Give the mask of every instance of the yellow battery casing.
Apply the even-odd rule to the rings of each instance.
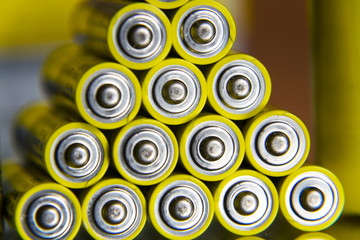
[[[190,175],[174,173],[163,181],[154,187],[148,192],[147,196],[148,208],[148,212],[149,218],[154,228],[163,236],[169,239],[194,239],[204,233],[209,226],[213,218],[214,212],[214,208],[213,197],[210,191],[206,185],[200,180]],[[193,182],[199,186],[203,190],[206,195],[209,202],[209,216],[202,228],[197,231],[191,235],[180,237],[169,233],[164,230],[156,220],[155,212],[159,210],[155,208],[155,202],[161,190],[169,184],[179,180],[181,180]]]
[[[236,27],[235,22],[231,14],[226,7],[223,6],[220,2],[211,0],[194,0],[188,2],[182,6],[178,9],[177,9],[175,13],[171,19],[171,23],[173,40],[173,46],[176,52],[183,58],[193,63],[201,65],[205,65],[213,63],[219,60],[225,56],[231,49],[235,41],[236,35]],[[229,30],[229,37],[227,38],[227,42],[225,46],[219,53],[214,56],[205,58],[200,58],[192,55],[185,51],[180,42],[180,39],[177,37],[178,35],[179,24],[181,19],[188,10],[199,5],[206,7],[213,8],[218,10],[222,13],[226,20],[228,24]]]
[[[258,60],[252,56],[246,54],[238,53],[231,53],[218,61],[215,64],[211,65],[204,70],[207,83],[208,97],[208,104],[219,114],[225,117],[229,118],[233,120],[243,120],[248,119],[254,116],[262,111],[266,106],[270,98],[272,87],[271,79],[269,74],[267,70],[263,64]],[[231,112],[231,108],[224,108],[218,101],[215,97],[215,90],[217,87],[218,79],[217,79],[219,71],[224,71],[223,66],[230,64],[235,61],[245,61],[249,62],[257,67],[261,73],[264,80],[264,92],[263,96],[261,100],[254,109],[248,112],[241,114]]]
[[[114,136],[114,140],[111,145],[112,149],[112,161],[120,175],[130,182],[131,182],[137,185],[145,186],[154,185],[164,180],[172,173],[175,168],[178,161],[179,151],[178,142],[174,134],[169,127],[162,123],[156,120],[148,118],[141,117],[137,117],[135,120],[126,125],[117,132]],[[172,141],[172,144],[174,148],[173,158],[171,161],[171,167],[163,174],[157,178],[152,180],[142,180],[136,178],[130,174],[121,166],[119,162],[118,151],[118,147],[123,137],[129,129],[142,124],[148,124],[153,125],[160,128],[165,131]]]
[[[141,105],[141,88],[136,76],[127,68],[115,62],[109,62],[90,53],[80,46],[73,44],[67,44],[56,49],[48,58],[44,64],[42,85],[45,92],[52,103],[57,106],[69,108],[82,117],[85,121],[98,128],[105,129],[113,129],[121,127],[132,120],[137,114]],[[132,111],[125,117],[115,122],[104,122],[99,119],[92,117],[97,113],[89,113],[92,111],[86,104],[87,98],[83,95],[87,85],[92,76],[100,74],[96,72],[104,71],[116,73],[119,72],[125,75],[131,82],[134,88],[135,96],[131,96],[135,99]]]
[[[280,184],[279,191],[280,209],[282,214],[289,223],[294,227],[300,230],[309,232],[320,231],[325,229],[331,226],[340,216],[343,210],[345,199],[344,191],[341,183],[337,177],[333,173],[326,169],[322,167],[318,166],[312,166],[308,165],[310,166],[305,166],[300,168],[282,180],[282,183]],[[328,177],[337,189],[338,197],[338,205],[336,209],[330,218],[326,221],[320,224],[312,225],[306,225],[302,224],[295,220],[290,214],[286,202],[287,201],[286,196],[289,186],[295,178],[296,178],[301,174],[308,172],[317,172],[322,174]]]
[[[245,138],[245,153],[247,161],[257,170],[262,173],[269,176],[276,177],[281,177],[286,176],[293,172],[302,166],[306,160],[310,151],[310,136],[306,126],[298,117],[288,111],[282,110],[277,109],[271,106],[266,106],[263,111],[258,114],[252,118],[247,122],[245,126],[242,130]],[[272,116],[284,116],[289,118],[297,123],[301,129],[304,135],[305,139],[305,149],[302,157],[295,166],[290,169],[283,171],[276,172],[267,169],[262,166],[255,160],[254,153],[255,149],[251,149],[251,139],[255,129],[259,123]]]
[[[74,24],[73,35],[81,39],[85,39],[85,45],[89,48],[104,56],[112,58],[130,69],[140,70],[149,69],[163,60],[168,54],[172,45],[172,37],[170,33],[171,25],[169,20],[163,11],[158,8],[147,3],[132,3],[128,1],[117,0],[119,1],[104,0],[106,1],[86,1],[80,4],[73,15],[73,20]],[[113,32],[116,28],[118,19],[122,16],[131,11],[139,11],[142,10],[147,11],[156,15],[164,25],[166,34],[166,42],[162,52],[158,56],[151,60],[144,62],[136,62],[128,59],[117,50],[116,37],[117,32]]]
[[[360,52],[359,48],[360,32],[356,30],[360,23],[360,2],[356,0],[340,1],[331,0],[327,1],[310,1],[313,51],[314,90],[315,108],[316,158],[322,166],[327,167],[337,175],[343,184],[347,201],[344,210],[345,214],[360,215],[360,196],[359,189],[356,183],[360,182],[360,149],[358,145],[360,138],[360,110],[359,106],[360,98],[360,85],[359,76]]]
[[[148,3],[157,7],[161,9],[174,9],[180,7],[186,3],[190,0],[175,0],[169,1],[165,0],[144,0]]]
[[[305,233],[301,235],[294,239],[297,240],[315,240],[313,239],[320,240],[336,240],[335,238],[325,233],[319,232],[313,232],[309,233]]]
[[[91,186],[102,178],[107,170],[109,163],[109,155],[108,157],[109,145],[107,139],[101,131],[94,127],[86,123],[80,122],[72,122],[66,118],[61,114],[54,112],[54,110],[42,103],[38,103],[26,107],[17,115],[14,126],[16,146],[25,158],[44,170],[57,182],[69,188],[83,188]],[[51,150],[56,139],[64,132],[73,129],[84,129],[94,134],[100,142],[104,150],[103,163],[97,175],[87,182],[72,182],[59,176],[52,165],[52,159],[55,157],[51,155]]]
[[[73,220],[74,226],[69,236],[69,239],[74,239],[80,228],[81,224],[81,207],[79,202],[74,193],[64,186],[61,185],[54,182],[41,173],[33,169],[26,168],[16,164],[8,164],[4,165],[4,178],[8,191],[5,200],[5,206],[4,210],[7,218],[10,224],[15,227],[18,233],[22,239],[29,240],[33,238],[27,234],[22,223],[24,220],[24,215],[22,214],[27,201],[32,195],[43,190],[53,190],[58,192],[62,195],[69,199],[73,206],[75,218]]]
[[[141,74],[138,79],[141,79],[143,102],[143,105],[146,110],[151,116],[159,121],[169,125],[179,125],[188,122],[200,114],[202,110],[205,105],[207,97],[206,82],[205,78],[199,68],[193,64],[185,60],[177,58],[168,58],[163,61],[155,66],[145,73]],[[174,68],[181,66],[190,70],[196,76],[199,81],[200,87],[200,98],[198,103],[195,109],[190,113],[185,116],[181,117],[174,117],[166,116],[157,111],[151,103],[149,99],[149,94],[152,90],[149,86],[150,82],[152,79],[153,75],[163,68],[174,65]]]
[[[222,116],[213,114],[201,114],[190,122],[183,126],[183,128],[179,132],[178,138],[179,140],[179,145],[180,157],[181,163],[190,174],[202,180],[207,181],[219,181],[227,177],[236,171],[240,166],[243,160],[245,153],[245,147],[244,138],[242,133],[236,124],[230,120]],[[238,142],[239,146],[239,151],[237,159],[234,165],[227,171],[218,175],[207,175],[200,172],[195,169],[189,162],[190,161],[186,154],[187,150],[186,143],[189,134],[195,126],[208,121],[218,121],[227,125],[234,131],[237,137]]]
[[[278,212],[279,204],[278,192],[275,186],[269,178],[262,174],[256,171],[250,170],[243,170],[245,169],[237,171],[218,183],[213,189],[214,202],[215,210],[215,214],[216,218],[222,226],[230,232],[234,234],[246,236],[255,235],[265,230],[272,224],[276,217]],[[227,222],[224,217],[220,211],[219,205],[224,204],[220,200],[220,196],[225,186],[235,178],[240,176],[249,176],[254,177],[260,180],[265,183],[269,190],[273,199],[272,200],[272,210],[266,221],[262,224],[250,230],[245,231],[240,229],[236,228]]]
[[[87,232],[95,239],[103,239],[104,237],[96,232],[92,227],[90,223],[93,220],[89,218],[88,214],[90,201],[93,201],[92,196],[98,191],[104,187],[111,185],[120,185],[125,186],[131,189],[136,193],[140,200],[143,211],[143,213],[140,221],[139,226],[133,233],[134,234],[129,235],[127,239],[132,239],[136,237],[142,230],[145,225],[147,217],[146,210],[146,202],[145,198],[143,194],[137,186],[125,180],[117,178],[108,178],[100,181],[90,188],[86,189],[81,195],[84,196],[81,203],[81,208],[82,218],[83,224]]]

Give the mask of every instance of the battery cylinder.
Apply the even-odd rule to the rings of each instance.
[[[26,160],[30,161],[46,171],[57,182],[71,188],[84,188],[92,185],[101,179],[107,170],[109,163],[108,154],[109,148],[107,140],[101,131],[86,123],[69,121],[61,112],[57,112],[41,102],[25,107],[18,115],[15,120],[14,129],[14,142],[17,148]]]
[[[303,122],[296,116],[286,111],[273,109],[267,107],[264,111],[258,114],[248,121],[243,129],[244,137],[245,135],[246,158],[255,169],[269,176],[278,177],[289,175],[292,172],[301,167],[307,158],[310,148],[310,137],[307,129]]]
[[[202,114],[183,127],[179,132],[179,141],[180,159],[182,164],[190,174],[202,180],[209,181],[219,181],[230,175],[238,169],[243,160],[245,152],[245,145],[243,136],[237,125],[230,120],[222,116],[211,114]]]
[[[178,147],[178,143],[174,134],[166,125],[153,119],[138,117],[138,118],[125,126],[116,134],[112,146],[112,154],[115,167],[122,176],[129,181],[138,185],[153,185],[162,181],[170,175],[177,164],[179,152]]]
[[[307,166],[299,169],[284,179],[283,183],[280,186],[279,196],[280,200],[280,208],[282,213],[291,225],[303,231],[320,231],[332,225],[339,218],[344,206],[344,193],[341,183],[335,175],[326,169],[318,166]]]
[[[182,59],[170,58],[163,61],[142,75],[139,79],[143,79],[142,84],[143,104],[145,109],[149,112],[152,117],[166,124],[173,125],[177,125],[185,123],[196,117],[202,110],[206,102],[207,97],[206,82],[202,73],[194,64]]]
[[[230,54],[205,70],[206,74],[208,94],[208,103],[217,113],[234,120],[242,120],[250,118],[262,111],[268,102],[271,94],[271,80],[268,72],[261,62],[251,56],[244,54],[237,53],[235,54]]]
[[[174,174],[166,179],[151,190],[149,194],[148,209],[150,220],[152,224],[159,233],[165,237],[171,239],[193,239],[201,235],[209,226],[213,217],[214,210],[213,205],[213,199],[210,191],[203,182],[189,175],[183,174]]]
[[[102,180],[83,193],[82,209],[83,221],[84,226],[88,233],[95,239],[134,239],[142,230],[146,221],[146,203],[143,195],[138,187],[122,179],[112,178],[103,180]]]
[[[223,5],[216,1],[210,0],[193,0],[195,1],[190,1],[178,9],[176,11],[172,19],[173,46],[177,53],[183,58],[193,63],[202,65],[214,63],[224,57],[230,50],[235,40],[236,34],[236,28],[234,20],[231,14]]]
[[[239,170],[223,180],[218,184],[214,191],[215,212],[215,216],[222,226],[232,233],[239,235],[254,235],[263,231],[269,227],[274,220],[277,214],[279,205],[279,200],[277,191],[271,180],[261,173],[251,170]]]
[[[131,3],[124,1],[116,1],[106,0],[100,1],[96,0],[94,1],[86,1],[80,4],[74,13],[74,35],[89,48],[106,57],[111,57],[125,66],[132,69],[141,70],[150,68],[163,60],[168,54],[172,45],[172,37],[170,33],[171,26],[169,20],[163,11],[152,5],[145,3]]]
[[[17,231],[20,237],[27,240],[34,239],[74,239],[80,228],[81,222],[81,210],[79,201],[71,191],[62,185],[55,183],[40,172],[31,167],[25,167],[14,164],[6,164],[4,167],[4,177],[7,190],[5,200],[5,213],[9,222]]]
[[[190,0],[145,0],[146,2],[159,8],[165,10],[178,8],[183,5]]]
[[[49,56],[44,65],[43,70],[43,77],[42,84],[44,91],[52,103],[56,106],[67,108],[78,114],[86,121],[96,127],[103,129],[113,129],[121,127],[133,119],[137,114],[141,105],[141,88],[136,76],[127,68],[119,64],[112,62],[108,62],[90,53],[80,46],[73,44],[68,44],[57,49]]]

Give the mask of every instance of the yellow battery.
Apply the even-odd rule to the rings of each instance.
[[[42,103],[37,103],[26,107],[18,113],[14,125],[14,143],[25,159],[30,161],[46,171],[55,181],[69,188],[84,188],[92,185],[101,179],[105,173],[109,164],[109,159],[108,154],[109,148],[107,140],[102,132],[96,128],[86,123],[69,121],[65,116]]]
[[[169,20],[163,11],[158,8],[147,3],[131,3],[127,1],[118,1],[104,0],[102,1],[88,1],[81,3],[74,13],[73,24],[74,22],[74,35],[89,48],[104,56],[113,58],[120,63],[129,68],[139,70],[148,69],[160,62],[168,55],[172,45],[171,25]]]
[[[234,234],[247,236],[248,235],[255,235],[267,229],[273,222],[277,214],[279,206],[279,200],[276,188],[270,179],[264,175],[256,171],[250,170],[239,170],[223,180],[215,187],[213,192],[215,205],[215,214],[216,218],[224,228]]]
[[[288,175],[303,165],[308,156],[310,149],[310,138],[309,133],[304,123],[297,117],[295,115],[284,110],[275,109],[271,107],[266,107],[263,111],[255,116],[247,122],[243,130],[245,141],[245,149],[246,158],[251,165],[257,170],[268,176],[279,177]]]
[[[262,63],[255,58],[249,55],[238,53],[232,53],[222,59],[214,64],[206,68],[205,72],[206,72],[205,76],[207,80],[208,100],[209,105],[219,114],[234,120],[242,120],[250,118],[254,116],[264,109],[269,100],[271,93],[271,81],[269,73]]]
[[[195,118],[202,110],[206,102],[207,97],[206,82],[205,78],[200,70],[193,64],[185,60],[176,58],[170,58],[163,61],[152,68],[141,76],[142,82],[143,105],[147,112],[154,118],[166,124],[173,125],[183,124]]]
[[[73,193],[67,188],[59,184],[55,183],[49,178],[42,173],[30,167],[25,167],[14,164],[6,164],[4,167],[4,178],[6,186],[8,190],[6,193],[4,210],[8,221],[16,230],[22,239],[30,240],[31,239],[74,239],[81,226],[81,209],[79,201]]]
[[[230,12],[219,2],[211,0],[193,0],[195,1],[190,1],[178,9],[176,11],[172,17],[172,23],[173,46],[176,52],[183,58],[193,63],[201,65],[214,63],[222,58],[229,52],[233,45],[236,37],[236,29],[235,22]]]
[[[294,239],[297,240],[336,240],[335,238],[328,234],[320,232],[309,232],[311,233],[306,233],[302,234],[296,238]],[[350,239],[352,238],[348,238],[346,239]]]
[[[155,6],[161,9],[173,9],[178,8],[183,5],[190,0],[144,0],[150,4]]]
[[[108,62],[91,54],[81,47],[74,44],[69,44],[56,49],[48,58],[44,65],[43,72],[42,86],[51,103],[58,107],[65,107],[80,115],[85,121],[98,128],[105,129],[113,129],[121,127],[132,120],[137,114],[141,105],[141,87],[134,73],[127,68],[117,63],[112,62]]]
[[[114,140],[112,144],[112,154],[113,162],[117,170],[124,178],[133,183],[139,185],[154,185],[166,179],[173,171],[178,161],[179,151],[177,139],[171,130],[164,124],[156,120],[138,116],[137,119],[124,126],[121,130],[114,134]]]
[[[201,114],[201,115],[185,125],[178,132],[180,158],[182,164],[189,173],[202,180],[209,181],[220,181],[236,171],[242,163],[245,153],[245,147],[244,138],[240,130],[236,124],[230,120],[222,116],[213,114]]]
[[[110,178],[108,179],[102,180],[90,188],[85,190],[81,195],[83,195],[82,206],[83,225],[89,234],[95,239],[134,239],[142,230],[146,221],[146,203],[145,198],[139,188],[135,185],[125,180],[116,178]]]
[[[329,227],[336,221],[341,214],[344,206],[344,192],[340,181],[333,173],[326,169],[318,166],[306,166],[297,170],[285,178],[280,186],[279,194],[280,204],[280,208],[283,215],[292,226],[303,231],[320,231]]]
[[[200,236],[208,227],[212,220],[214,211],[213,198],[210,191],[204,183],[198,179],[192,176],[184,174],[173,174],[162,182],[150,190],[148,202],[148,212],[150,220],[155,229],[163,236],[169,239],[193,239]]]
[[[311,7],[313,50],[314,89],[315,105],[316,157],[321,165],[334,172],[340,179],[343,184],[347,201],[343,213],[360,215],[360,198],[359,189],[356,183],[360,182],[360,149],[357,144],[360,140],[360,110],[359,106],[360,98],[360,86],[359,75],[360,53],[359,47],[360,37],[360,32],[355,30],[360,23],[360,2],[356,0],[340,1],[331,0],[327,1],[311,1]]]

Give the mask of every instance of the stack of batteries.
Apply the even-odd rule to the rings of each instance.
[[[23,239],[70,239],[75,237],[81,224],[94,239],[133,239],[142,232],[146,222],[165,238],[176,239],[193,239],[202,235],[212,222],[218,224],[217,239],[222,231],[240,235],[255,235],[267,229],[277,216],[279,205],[283,214],[293,226],[306,231],[317,231],[330,226],[340,214],[344,203],[341,185],[335,176],[325,169],[315,166],[301,167],[308,156],[310,145],[308,130],[299,118],[288,112],[267,106],[271,90],[270,77],[265,67],[254,57],[238,53],[229,53],[236,35],[234,20],[228,10],[218,2],[211,0],[147,0],[148,3],[116,0],[84,1],[73,14],[74,35],[81,45],[69,44],[56,49],[45,62],[41,84],[49,102],[33,104],[19,113],[15,122],[15,142],[27,165],[23,166],[13,164],[5,166],[6,182],[13,189],[8,191],[5,204],[7,217]]]

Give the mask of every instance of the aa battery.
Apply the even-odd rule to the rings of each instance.
[[[210,0],[196,0],[194,1],[190,1],[178,9],[176,11],[172,19],[173,46],[177,53],[183,58],[193,63],[202,65],[214,63],[224,57],[230,50],[235,40],[236,34],[236,28],[234,20],[231,14],[223,5],[216,1]]]
[[[82,203],[82,208],[83,224],[88,233],[95,239],[134,239],[142,230],[146,221],[146,204],[144,196],[138,187],[122,179],[112,178],[110,179],[102,180],[90,188],[85,191]]]
[[[209,181],[218,181],[223,179],[236,171],[242,162],[245,154],[245,147],[244,138],[240,130],[234,122],[222,116],[213,114],[202,114],[184,126],[179,132],[179,141],[180,159],[182,164],[189,173],[202,180]]]
[[[170,239],[193,239],[201,235],[208,227],[212,220],[214,211],[213,202],[213,198],[210,191],[204,183],[192,176],[184,174],[174,174],[156,186],[150,193],[148,204],[148,211],[150,220],[155,229],[163,236]]]
[[[46,171],[57,182],[69,188],[84,188],[92,185],[101,179],[107,170],[109,163],[108,154],[109,148],[107,140],[101,131],[94,127],[86,123],[80,122],[72,122],[64,118],[60,112],[56,112],[44,104],[38,103],[29,106],[22,110],[15,119],[14,132],[14,142],[17,148],[24,158],[30,161]]]
[[[302,166],[309,153],[310,147],[310,137],[307,129],[304,123],[296,116],[284,110],[272,110],[268,108],[261,112],[248,121],[243,131],[245,138],[246,158],[255,169],[266,175],[277,177],[285,176]]]
[[[235,53],[225,57],[213,65],[207,68],[205,76],[207,80],[208,100],[209,105],[219,114],[234,120],[242,120],[250,118],[262,111],[268,102],[271,94],[271,81],[270,76],[267,70],[260,61],[249,55],[237,53]]]
[[[171,130],[164,124],[153,119],[139,117],[125,126],[120,131],[115,134],[114,140],[112,146],[112,154],[115,167],[122,176],[129,181],[138,185],[153,185],[162,181],[170,175],[177,164],[179,152],[177,139]]]
[[[155,6],[161,9],[173,9],[178,8],[183,5],[190,0],[144,0],[150,4]]]
[[[170,22],[166,15],[158,8],[146,3],[130,3],[125,1],[96,0],[92,1],[87,1],[79,5],[74,15],[73,21],[75,24],[74,35],[84,42],[87,47],[106,57],[111,57],[128,68],[140,70],[150,68],[163,60],[168,54],[172,45],[171,27]]]
[[[309,232],[311,233],[306,233],[302,234],[296,238],[294,239],[297,240],[337,240],[334,237],[325,233],[319,232]],[[352,238],[348,238],[346,239],[350,239]]]
[[[76,197],[69,189],[46,178],[43,174],[36,171],[35,169],[14,164],[8,164],[4,166],[4,177],[6,185],[8,189],[5,199],[5,214],[10,224],[15,228],[22,239],[74,239],[81,225],[81,210],[79,201]]]
[[[206,102],[207,97],[206,82],[205,78],[202,73],[194,64],[182,59],[171,58],[163,61],[152,68],[143,75],[142,88],[143,104],[145,109],[149,112],[152,117],[166,124],[173,125],[177,125],[185,123],[196,117],[202,110]]]
[[[280,208],[283,215],[291,225],[303,231],[320,231],[332,225],[339,218],[344,206],[344,192],[341,183],[335,175],[326,169],[316,166],[306,166],[297,170],[287,177],[284,180],[280,187],[279,195],[280,201]]]
[[[269,227],[274,220],[277,214],[279,205],[279,200],[277,191],[271,180],[264,175],[256,171],[250,170],[240,170],[221,181],[215,189],[214,193],[215,211],[215,215],[217,219],[223,227],[232,233],[239,235],[254,235],[263,231]]]
[[[42,86],[47,96],[54,105],[70,109],[77,113],[87,122],[96,127],[103,129],[113,129],[121,127],[133,119],[137,114],[141,105],[141,88],[136,76],[127,68],[119,64],[107,61],[91,54],[81,47],[74,44],[69,44],[56,49],[48,58],[44,65]]]

